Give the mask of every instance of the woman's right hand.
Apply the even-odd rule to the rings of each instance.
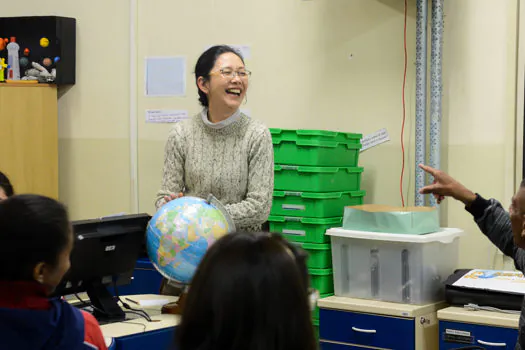
[[[164,195],[164,200],[165,204],[171,201],[172,200],[179,198],[184,196],[185,195],[181,192],[177,194],[173,193],[169,194],[171,195],[165,196]]]

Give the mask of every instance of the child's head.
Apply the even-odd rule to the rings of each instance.
[[[282,350],[314,350],[315,346],[309,300],[309,284],[305,253],[278,236],[266,233],[237,233],[224,236],[211,247],[200,264],[192,281],[183,312],[181,323],[176,332],[177,344],[181,350],[205,349]]]
[[[4,173],[0,172],[0,201],[8,198],[14,195],[14,191],[13,187],[8,178]]]
[[[0,202],[0,280],[7,281],[36,281],[47,287],[50,292],[57,286],[70,266],[69,258],[73,244],[73,238],[67,210],[63,205],[53,199],[37,195],[17,195]]]

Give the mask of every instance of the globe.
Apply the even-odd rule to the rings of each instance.
[[[200,198],[184,196],[169,202],[162,206],[151,219],[147,227],[146,238],[147,252],[152,263],[159,272],[164,277],[179,284],[189,284],[200,262],[208,249],[216,240],[229,232],[231,228],[230,220],[227,213],[223,213],[218,207],[205,200]]]

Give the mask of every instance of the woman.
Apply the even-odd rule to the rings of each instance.
[[[240,112],[239,108],[246,95],[249,84],[250,71],[246,70],[242,56],[229,46],[215,46],[202,53],[195,66],[195,75],[202,112],[190,119],[176,124],[171,131],[166,145],[161,189],[157,193],[156,205],[157,209],[168,201],[183,195],[205,198],[212,194],[225,205],[238,230],[247,231],[259,231],[270,213],[273,187],[273,145],[268,128]]]
[[[56,200],[36,195],[17,195],[0,202],[0,349],[82,350],[107,349],[100,328],[95,318],[90,314],[79,310],[60,298],[48,298],[70,267],[70,254],[73,247],[73,235],[66,208]]]
[[[186,304],[175,336],[177,350],[315,350],[316,346],[311,320],[309,284],[306,262],[306,254],[277,235],[258,233],[236,233],[224,236],[211,246],[198,268],[195,275],[186,300]]]
[[[0,172],[0,201],[8,198],[14,195],[14,190],[12,185],[8,178],[4,173]]]

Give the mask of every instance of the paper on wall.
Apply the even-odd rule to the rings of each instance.
[[[186,92],[186,58],[181,56],[175,56],[173,57],[147,57],[145,60],[145,92],[146,96],[184,96]]]
[[[146,110],[145,118],[147,123],[173,123],[181,121],[189,118],[188,111],[184,110],[167,110],[156,109],[152,110]]]
[[[386,128],[383,128],[371,134],[365,136],[361,139],[362,149],[361,147],[361,152],[365,151],[365,150],[376,146],[383,143],[390,141],[390,138],[388,132]]]

